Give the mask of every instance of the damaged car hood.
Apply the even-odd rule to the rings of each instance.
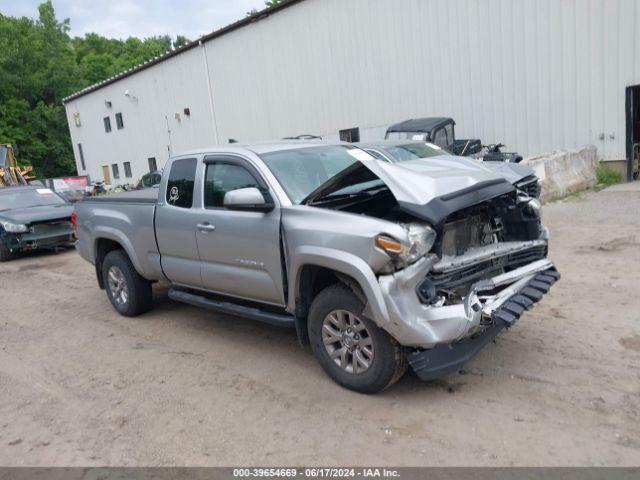
[[[71,217],[74,208],[73,205],[61,204],[63,205],[57,205],[39,206],[26,208],[22,208],[0,211],[0,219],[14,223],[23,224],[27,225],[34,222],[38,222],[63,219]]]
[[[334,194],[350,185],[378,179],[383,182],[395,198],[402,209],[435,225],[441,223],[450,213],[515,190],[511,183],[502,175],[492,171],[474,160],[466,159],[453,163],[450,156],[443,155],[442,157],[431,157],[428,162],[422,159],[393,164],[371,159],[359,160],[333,177],[313,191],[302,203],[312,205],[321,198]]]
[[[482,163],[484,167],[489,169],[504,176],[510,183],[514,184],[528,177],[535,175],[535,172],[532,167],[521,163],[503,162],[488,162],[490,161]]]

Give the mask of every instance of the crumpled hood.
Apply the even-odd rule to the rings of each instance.
[[[42,206],[27,208],[23,208],[1,211],[0,214],[0,219],[14,223],[27,225],[34,222],[62,219],[71,217],[71,215],[74,209],[73,205],[62,204],[60,205]]]
[[[489,169],[504,176],[510,183],[514,184],[522,180],[527,177],[535,175],[535,172],[531,166],[520,163],[504,162],[497,162],[489,161],[482,164]]]
[[[514,186],[501,175],[488,169],[481,163],[471,159],[463,158],[454,163],[447,154],[440,157],[430,157],[428,162],[424,159],[414,160],[393,164],[372,159],[361,159],[331,178],[311,193],[302,203],[313,206],[317,200],[341,190],[350,184],[365,182],[377,177],[388,187],[402,210],[438,226],[452,213],[501,195],[516,191]]]
[[[426,159],[412,160],[392,164],[375,160],[361,162],[368,168],[388,186],[398,202],[404,202],[419,205],[424,205],[436,198],[472,188],[477,185],[489,182],[496,182],[505,181],[504,176],[491,170],[478,161],[462,157],[456,157],[454,162],[449,154]]]

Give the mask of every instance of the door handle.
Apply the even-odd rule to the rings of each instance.
[[[202,224],[197,224],[196,227],[202,232],[209,232],[214,231],[216,227],[215,226],[208,223],[200,223]]]

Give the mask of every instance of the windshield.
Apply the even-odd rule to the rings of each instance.
[[[395,161],[399,161],[399,162],[443,155],[448,155],[448,152],[435,145],[421,142],[419,143],[412,143],[401,145],[386,147],[386,149]]]
[[[363,150],[347,145],[333,145],[292,149],[262,154],[260,156],[276,178],[294,204],[300,204],[308,195],[337,174],[359,160],[374,160],[371,156]]]
[[[13,209],[28,208],[38,206],[62,205],[66,203],[63,199],[48,188],[43,188],[23,190],[11,190],[10,186],[8,189],[0,192],[0,211]]]
[[[428,133],[414,132],[389,132],[385,135],[385,139],[394,140],[415,140],[428,141],[429,137]]]

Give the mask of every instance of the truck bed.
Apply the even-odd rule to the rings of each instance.
[[[155,188],[150,188],[141,190],[127,191],[105,195],[84,198],[82,201],[86,202],[133,203],[149,203],[156,204],[159,189]]]
[[[147,189],[87,198],[74,204],[78,220],[79,238],[76,244],[77,249],[84,258],[92,262],[96,255],[97,244],[95,239],[105,239],[119,243],[125,250],[139,273],[149,280],[159,280],[163,277],[160,262],[160,256],[157,249],[154,226],[155,208],[159,189]]]

